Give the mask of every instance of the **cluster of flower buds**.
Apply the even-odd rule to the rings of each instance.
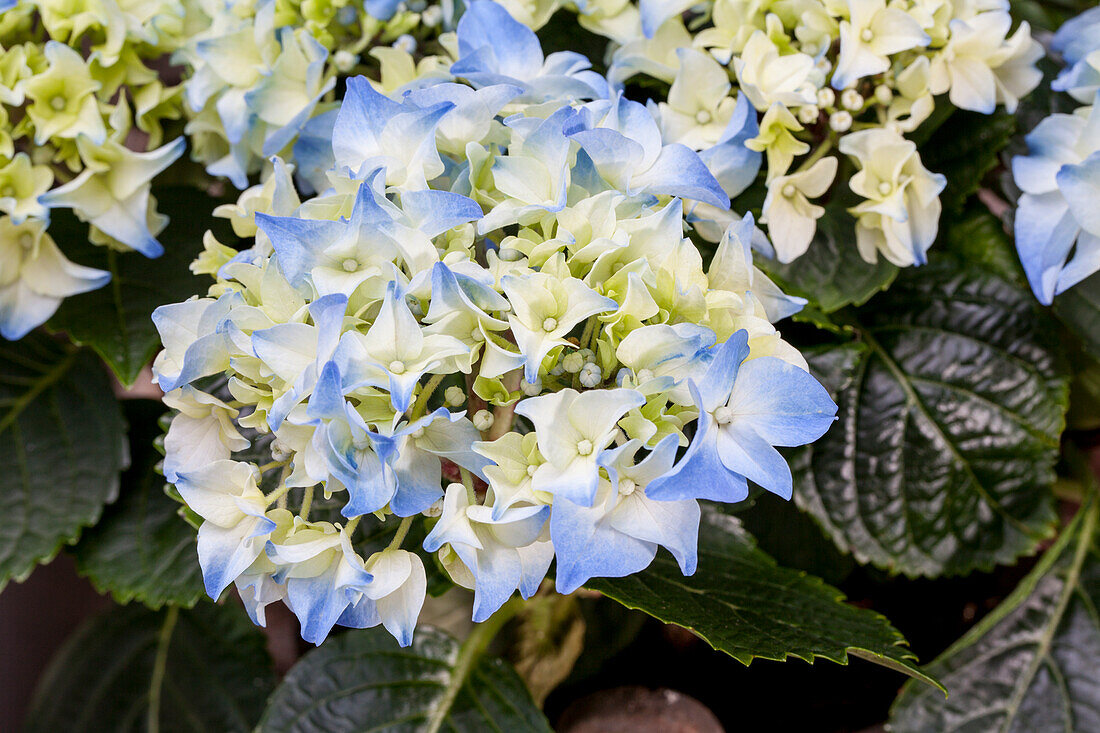
[[[50,317],[65,297],[101,287],[111,278],[107,272],[78,265],[66,258],[48,232],[51,208],[69,208],[90,225],[92,242],[156,258],[163,251],[155,236],[166,224],[150,194],[150,180],[182,155],[185,144],[181,138],[163,146],[163,122],[180,118],[179,88],[163,82],[156,61],[175,49],[183,32],[183,8],[171,0],[159,0],[121,7],[115,3],[71,2],[12,2],[0,17],[0,252],[0,336],[17,340]]]
[[[350,78],[342,102],[319,115],[291,165],[275,156],[263,182],[221,212],[253,246],[238,253],[210,237],[193,270],[214,276],[208,296],[159,308],[154,317],[165,347],[153,367],[168,404],[178,410],[165,437],[164,473],[200,521],[198,549],[208,593],[216,598],[234,583],[255,622],[263,624],[265,605],[281,600],[300,618],[304,639],[320,643],[334,626],[384,626],[404,645],[411,641],[430,569],[474,591],[473,618],[484,621],[514,593],[533,595],[555,563],[555,587],[568,594],[595,576],[621,577],[645,569],[664,546],[687,574],[696,568],[699,499],[733,503],[747,498],[749,481],[785,498],[792,494],[792,474],[776,447],[801,445],[820,437],[834,420],[836,405],[771,323],[801,308],[753,266],[750,247],[769,246],[751,219],[729,214],[729,196],[704,156],[670,134],[646,107],[621,95],[576,52],[543,53],[536,35],[493,1],[474,0],[443,44],[447,54],[414,60],[404,48],[382,55],[381,79]],[[722,226],[721,241],[708,268],[689,236],[694,229]],[[756,165],[749,159],[709,161],[725,175],[753,178]]]
[[[923,263],[936,236],[945,179],[923,167],[916,145],[905,138],[931,116],[939,94],[959,108],[991,115],[1000,104],[1013,113],[1020,98],[1036,86],[1043,77],[1034,64],[1044,54],[1025,21],[1013,32],[1008,0],[976,3],[969,0],[684,0],[588,0],[584,2],[501,0],[517,17],[537,28],[563,5],[577,11],[581,25],[612,40],[609,80],[616,87],[647,77],[669,85],[666,97],[649,106],[665,138],[697,149],[732,199],[754,179],[724,175],[725,155],[710,151],[733,137],[766,156],[767,197],[759,220],[768,226],[778,261],[790,262],[807,251],[825,209],[815,202],[832,192],[840,169],[859,202],[848,209],[857,221],[855,233],[860,256],[872,263],[881,255],[899,267]]]

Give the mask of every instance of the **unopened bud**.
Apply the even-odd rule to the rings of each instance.
[[[798,113],[798,118],[801,123],[805,125],[809,125],[814,123],[818,120],[820,113],[819,108],[815,105],[806,105],[799,108]]]
[[[462,405],[466,400],[466,396],[464,391],[461,387],[454,385],[447,388],[444,392],[444,400],[447,405],[451,407],[456,407]]]
[[[492,413],[487,410],[483,409],[476,412],[472,417],[472,421],[476,429],[483,432],[491,428],[494,422],[494,417]]]
[[[848,131],[851,127],[853,122],[852,115],[848,112],[843,110],[834,113],[830,116],[829,123],[830,128],[834,131],[840,133]]]
[[[598,365],[591,363],[586,363],[579,373],[579,380],[581,385],[587,388],[595,388],[602,380],[602,372]]]
[[[854,111],[862,109],[865,100],[859,92],[854,89],[845,89],[841,94],[841,104],[846,110]]]
[[[562,366],[565,371],[569,373],[574,374],[580,371],[586,363],[584,356],[579,352],[572,352],[565,357],[562,361]]]

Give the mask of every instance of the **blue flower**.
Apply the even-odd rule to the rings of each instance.
[[[376,91],[365,77],[355,77],[347,80],[347,90],[333,126],[332,144],[335,166],[360,179],[380,168],[386,168],[386,184],[418,189],[427,188],[427,182],[443,173],[444,167],[435,145],[435,130],[441,119],[455,107],[452,102],[442,102],[423,108],[408,100],[398,103]]]
[[[229,366],[229,355],[228,316],[233,307],[244,302],[239,293],[230,291],[216,300],[209,298],[196,299],[158,307],[151,316],[164,348],[154,363],[154,371],[159,388],[166,393],[200,378],[226,370]]]
[[[1100,210],[1096,205],[1100,197],[1100,110],[1094,105],[1087,118],[1080,115],[1054,114],[1041,121],[1026,137],[1030,155],[1015,157],[1012,162],[1014,180],[1022,191],[1015,217],[1015,236],[1017,249],[1026,274],[1036,296],[1042,303],[1049,305],[1053,298],[1100,269]]]
[[[632,440],[622,446],[605,452],[600,461],[608,472],[609,480],[602,480],[596,500],[590,508],[565,499],[554,501],[549,528],[557,560],[556,587],[563,594],[571,593],[593,577],[623,577],[645,569],[653,560],[659,545],[667,548],[675,557],[685,575],[694,574],[697,563],[697,536],[700,517],[700,507],[694,499],[656,500],[647,494],[647,488],[672,469],[678,446],[678,436],[668,435],[641,461],[635,464],[633,459],[641,446],[640,440]]]
[[[578,142],[590,158],[599,174],[613,187],[628,194],[645,193],[674,196],[704,202],[722,209],[729,209],[729,198],[696,152],[679,143],[663,145],[659,127],[645,106],[627,99],[619,93],[611,100],[603,100],[585,105],[569,137]]]
[[[268,425],[276,431],[290,411],[313,391],[322,369],[332,356],[338,344],[348,300],[344,295],[335,294],[322,297],[310,304],[309,312],[314,324],[287,323],[256,331],[252,335],[251,341],[254,354],[288,386],[287,390],[275,399],[268,416]]]
[[[388,460],[395,474],[397,489],[390,503],[391,510],[398,516],[413,516],[426,510],[444,494],[441,488],[442,468],[441,459],[446,459],[457,465],[465,468],[484,480],[483,469],[491,462],[473,451],[472,445],[481,439],[480,433],[462,413],[452,413],[442,407],[427,415],[403,425],[390,436],[395,441],[393,450]]]
[[[590,61],[578,53],[563,51],[544,57],[540,42],[532,30],[514,19],[503,6],[490,0],[475,0],[460,19],[457,29],[459,58],[451,68],[451,73],[469,81],[476,87],[504,84],[520,87],[525,93],[514,101],[533,103],[556,100],[565,105],[571,100],[595,99],[607,96],[608,86],[604,77],[590,70]]]
[[[774,446],[792,447],[812,442],[825,433],[835,418],[837,407],[823,387],[806,371],[773,357],[761,357],[745,361],[749,353],[747,332],[739,331],[719,347],[702,380],[689,380],[689,388],[699,413],[695,436],[683,457],[671,471],[651,484],[648,495],[657,501],[694,498],[736,503],[748,497],[747,479],[788,500],[792,493],[792,476],[787,463]]]
[[[554,551],[550,542],[540,540],[551,507],[543,505],[516,506],[494,517],[491,506],[471,504],[469,496],[462,484],[452,484],[447,488],[441,518],[423,542],[428,552],[435,552],[448,545],[461,563],[445,563],[455,582],[475,590],[473,621],[486,621],[518,588],[523,598],[529,598],[537,591],[553,559]]]
[[[755,109],[742,93],[738,98],[733,114],[719,141],[713,146],[699,153],[700,158],[713,175],[728,197],[732,199],[744,191],[755,179],[761,167],[763,154],[746,147],[745,142],[759,135],[759,126]]]

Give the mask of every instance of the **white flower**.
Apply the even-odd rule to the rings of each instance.
[[[911,49],[928,45],[931,39],[923,30],[916,19],[897,7],[887,7],[885,0],[847,0],[849,20],[840,22],[840,52],[832,80],[832,86],[836,89],[844,89],[859,79],[886,71],[890,65],[890,56]]]
[[[793,261],[807,250],[816,230],[816,222],[825,212],[823,207],[813,204],[809,200],[822,196],[830,187],[836,174],[838,163],[836,157],[824,157],[808,169],[772,179],[769,184],[760,222],[768,224],[769,233],[779,261],[785,263]]]

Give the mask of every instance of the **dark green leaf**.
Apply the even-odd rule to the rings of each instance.
[[[891,284],[899,269],[880,257],[875,265],[865,262],[860,256],[856,247],[854,219],[844,211],[831,206],[818,222],[817,232],[807,252],[793,262],[786,264],[760,257],[755,258],[756,264],[781,286],[784,292],[808,298],[818,311],[828,314],[848,305],[859,305]]]
[[[1090,732],[1100,730],[1100,595],[1100,555],[1096,531],[1098,506],[1094,503],[1084,509],[1012,594],[927,669],[941,679],[950,692],[947,699],[912,684],[904,688],[892,711],[890,729],[896,733],[971,731],[1001,731],[1005,733],[1031,733],[1035,731]]]
[[[672,558],[661,552],[646,571],[620,579],[593,579],[586,586],[663,621],[690,629],[713,647],[747,664],[757,658],[783,661],[792,656],[812,662],[819,657],[846,665],[850,653],[935,684],[917,669],[901,635],[882,615],[844,603],[841,592],[807,573],[780,567],[756,546],[735,517],[705,511],[700,529],[698,571],[685,578]]]
[[[31,334],[17,343],[0,342],[0,462],[6,468],[0,482],[0,588],[10,579],[23,580],[37,563],[47,561],[55,555],[63,543],[75,541],[83,528],[97,521],[105,504],[117,498],[120,472],[126,464],[125,427],[106,375],[95,356],[87,352],[75,352],[40,334]]]
[[[956,259],[959,268],[982,269],[1005,280],[1018,285],[1022,291],[1029,288],[1013,242],[1001,221],[982,205],[975,201],[962,215],[945,222],[941,235],[931,254],[936,259],[950,256]]]
[[[812,518],[798,509],[794,504],[765,493],[756,500],[753,505],[737,515],[742,521],[746,530],[755,538],[760,548],[784,567],[802,570],[833,584],[841,583],[856,566],[851,556],[840,551]]]
[[[1100,359],[1100,272],[1075,286],[1055,298],[1054,303],[1054,311],[1064,324],[1079,337],[1085,350],[1094,358]]]
[[[273,668],[264,646],[264,636],[237,608],[203,604],[189,611],[173,607],[163,612],[153,612],[136,605],[116,608],[88,623],[72,637],[54,659],[40,681],[25,722],[28,733],[135,731],[158,729],[160,733],[252,730],[262,711],[265,700],[275,684]]]
[[[135,252],[119,253],[107,247],[93,245],[88,241],[87,226],[66,212],[58,212],[51,223],[50,232],[69,258],[80,264],[112,272],[112,281],[103,288],[66,299],[47,325],[51,330],[67,332],[74,342],[92,347],[113,370],[123,384],[131,385],[141,370],[152,358],[159,346],[159,337],[150,319],[153,310],[160,305],[185,300],[206,285],[189,271],[189,264],[202,249],[202,236],[210,224],[209,215],[217,202],[198,189],[173,188],[156,191],[159,211],[170,216],[170,223],[158,237],[166,251],[160,258],[149,259]]]
[[[1055,518],[1050,491],[1067,402],[1067,381],[1062,375],[1055,324],[1039,310],[1030,293],[978,267],[964,268],[948,257],[900,276],[888,293],[846,318],[858,341],[807,350],[806,356],[839,405],[839,421],[817,443],[790,453],[796,478],[795,499],[818,519],[840,548],[851,551],[858,560],[910,575],[956,574],[1012,561],[1033,550],[1052,531]]]
[[[960,110],[955,112],[937,129],[920,149],[922,161],[929,170],[946,175],[947,185],[940,198],[945,214],[950,215],[961,211],[968,198],[978,190],[986,174],[998,165],[1000,152],[1007,146],[1016,130],[1015,117],[1001,110],[992,115]]]
[[[155,467],[161,457],[151,444],[158,431],[155,417],[165,409],[158,403],[131,400],[128,404],[135,454],[132,467],[123,475],[120,499],[106,510],[102,519],[85,533],[73,551],[79,572],[87,576],[100,592],[110,592],[119,604],[135,600],[155,609],[167,603],[189,607],[193,606],[203,594],[201,574],[197,560],[195,531],[179,514],[182,505],[165,494],[165,480]]]
[[[417,628],[412,646],[402,649],[384,629],[352,630],[329,639],[324,645],[308,653],[293,667],[272,696],[258,729],[264,733],[395,730],[434,733],[439,730],[480,732],[490,730],[513,732],[530,731],[550,732],[550,727],[516,673],[501,660],[492,658],[460,657],[460,643],[440,631],[425,627]]]

